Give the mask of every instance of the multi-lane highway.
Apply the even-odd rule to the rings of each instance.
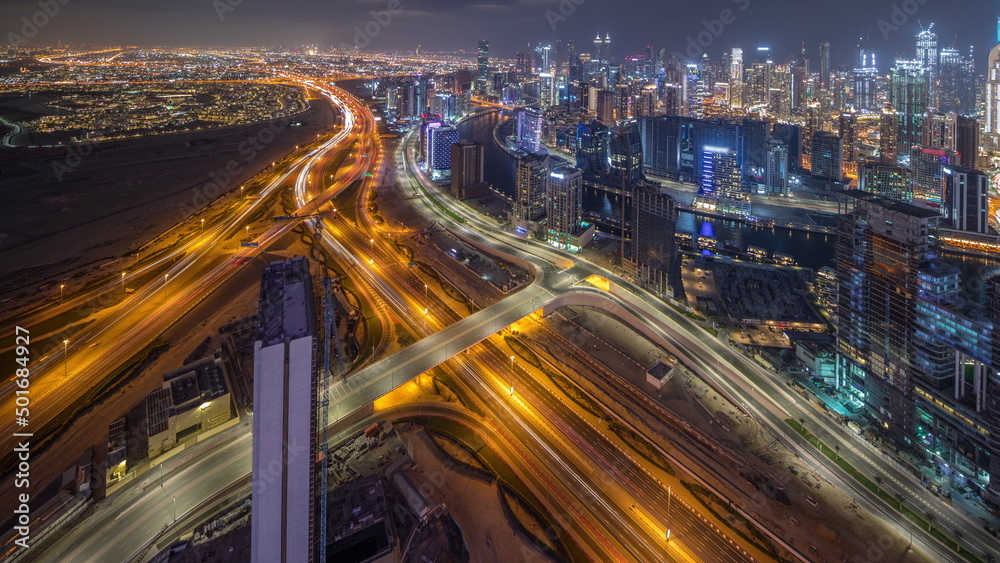
[[[868,491],[846,476],[797,436],[786,431],[783,419],[804,416],[818,421],[810,428],[829,443],[843,443],[843,457],[874,474],[883,473],[916,498],[925,498],[926,493],[905,474],[879,465],[855,445],[840,427],[809,410],[766,373],[719,342],[706,338],[700,328],[656,299],[604,269],[535,242],[505,234],[462,205],[445,198],[423,182],[403,143],[397,158],[408,183],[428,213],[478,243],[535,265],[535,283],[497,304],[442,329],[449,317],[442,304],[429,306],[420,284],[407,279],[381,244],[359,245],[358,234],[346,235],[351,227],[330,216],[309,221],[323,232],[322,244],[376,290],[405,325],[418,334],[435,333],[333,386],[331,420],[336,421],[416,376],[456,355],[559,297],[575,292],[602,293],[573,287],[579,281],[596,274],[613,281],[618,290],[604,298],[647,324],[674,353],[732,397],[739,396],[745,408],[821,470],[828,479],[855,495],[863,505],[905,530],[914,531],[914,545],[945,560],[951,556],[932,539],[886,508]],[[546,455],[533,461],[544,466],[551,483],[581,483],[577,492],[566,490],[547,500],[553,504],[585,491],[605,500],[578,514],[574,535],[591,555],[626,560],[642,560],[667,548],[659,537],[665,516],[661,512],[664,492],[648,482],[648,474],[623,462],[606,462],[618,450],[601,439],[601,434],[580,423],[542,391],[527,384],[522,393],[507,394],[485,374],[503,373],[503,365],[490,365],[487,359],[474,359],[463,364],[464,382],[476,386],[502,425],[496,432],[516,434],[526,450],[546,443]],[[115,353],[105,360],[85,357],[80,347],[99,340],[120,342],[120,361],[220,283],[240,262],[222,254],[212,243],[199,241],[168,270],[164,285],[152,283],[125,301],[122,314],[91,325],[75,345],[68,358],[76,367],[62,383],[70,392],[86,388],[86,371],[113,364]],[[351,121],[344,131],[295,161],[291,169],[267,187],[274,190],[296,170],[295,193],[301,215],[323,208],[336,193],[375,166],[380,175],[384,162],[368,110],[344,93],[309,82],[337,102]],[[327,189],[311,181],[311,172],[329,152],[350,139],[363,143],[355,163]],[[224,476],[197,475],[198,495],[227,486],[246,475],[236,467]],[[249,208],[212,226],[205,234],[220,238],[238,236]],[[151,536],[162,524],[130,522],[130,534],[110,545],[125,551],[139,538]],[[162,486],[177,502],[197,492],[168,477]],[[263,247],[283,235],[292,224],[276,224],[254,239]],[[595,488],[590,473],[579,466],[590,464],[614,478]],[[976,527],[967,532],[966,541],[993,550]],[[945,521],[962,521],[962,514],[936,506]],[[53,354],[42,363],[43,374],[54,370],[61,358]],[[712,549],[713,539],[698,539],[688,549]],[[204,469],[215,454],[192,460],[190,467]],[[249,460],[249,443],[238,442],[225,446],[243,450]],[[113,520],[95,523],[98,530],[116,527]],[[164,508],[161,498],[148,508]],[[639,502],[622,504],[641,495]]]

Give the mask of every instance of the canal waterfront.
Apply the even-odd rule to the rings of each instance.
[[[833,265],[835,236],[776,228],[759,227],[736,221],[699,216],[682,210],[678,216],[676,227],[678,233],[696,236],[712,235],[720,244],[729,243],[744,251],[750,246],[792,256],[799,266],[815,269]],[[485,180],[501,193],[511,198],[514,192],[516,161],[493,143],[493,130],[503,117],[504,113],[492,113],[464,122],[458,126],[461,138],[475,140],[483,144],[485,149]],[[1000,266],[997,262],[948,255],[943,260],[963,270],[963,291],[974,300],[981,302],[983,297],[984,277]],[[585,213],[592,212],[603,218],[621,218],[620,202],[614,201],[603,194],[585,190],[583,201]]]

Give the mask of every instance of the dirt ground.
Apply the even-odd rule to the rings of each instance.
[[[421,429],[415,427],[400,436],[411,444],[410,454],[416,464],[416,475],[423,481],[422,492],[430,491],[434,500],[444,503],[452,516],[461,528],[471,555],[471,563],[532,562],[549,562],[548,558],[514,532],[503,514],[496,485],[458,473],[446,470],[444,464],[447,460],[441,458],[433,445],[427,443],[431,438]],[[438,475],[446,475],[446,486],[436,486]]]
[[[59,295],[59,282],[66,282],[66,295],[95,278],[109,275],[100,266],[119,260],[129,261],[146,244],[211,202],[215,180],[224,184],[217,196],[235,190],[257,173],[332,126],[335,112],[324,100],[314,99],[310,111],[278,122],[272,127],[265,123],[198,132],[95,144],[91,153],[70,160],[70,171],[60,175],[52,170],[55,163],[64,164],[69,155],[66,148],[36,149],[11,149],[0,154],[0,206],[5,212],[0,224],[0,300],[3,317]],[[248,139],[254,139],[262,149],[252,154],[247,151]],[[305,123],[300,128],[286,125],[295,119]],[[234,175],[226,172],[230,162],[236,166]],[[270,144],[257,141],[272,138]]]

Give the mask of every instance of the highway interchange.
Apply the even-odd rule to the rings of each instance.
[[[722,535],[704,531],[693,514],[674,504],[671,525],[682,546],[666,543],[665,489],[549,392],[523,375],[511,394],[501,375],[510,371],[490,336],[563,296],[604,292],[576,284],[595,275],[614,282],[616,290],[599,297],[644,322],[676,356],[736,401],[836,485],[904,532],[912,532],[914,546],[947,561],[954,556],[820,454],[785,424],[787,418],[811,420],[810,429],[828,444],[842,444],[841,455],[868,475],[884,475],[885,483],[937,513],[937,521],[965,530],[965,541],[979,551],[996,550],[995,540],[958,510],[942,504],[908,474],[882,461],[842,427],[803,402],[770,374],[705,333],[683,315],[611,272],[541,244],[510,235],[424,183],[408,149],[413,138],[404,139],[394,158],[422,210],[473,242],[533,265],[536,281],[497,304],[464,318],[441,299],[426,300],[423,286],[384,242],[371,243],[379,232],[362,211],[357,226],[349,225],[331,210],[333,197],[358,179],[366,191],[380,181],[390,160],[384,153],[369,109],[344,91],[302,79],[303,83],[322,92],[345,113],[345,128],[295,158],[261,190],[261,198],[247,200],[162,257],[145,262],[126,278],[156,271],[156,279],[99,317],[70,342],[68,359],[58,347],[38,362],[33,390],[40,407],[38,418],[53,417],[61,405],[86,391],[94,376],[123,362],[220,285],[246,262],[293,229],[297,222],[276,223],[252,238],[261,248],[227,249],[234,238],[246,233],[247,220],[270,195],[292,179],[298,214],[325,213],[308,221],[329,253],[371,288],[410,332],[426,336],[412,345],[333,384],[331,421],[338,421],[436,365],[455,372],[490,413],[488,425],[465,414],[442,413],[491,434],[493,445],[526,482],[553,513],[565,512],[571,538],[594,560],[644,561],[667,553],[678,559],[715,553],[732,561],[742,560]],[[218,493],[248,480],[250,441],[245,431],[221,443],[192,449],[165,464],[163,483],[138,483],[101,505],[96,513],[43,555],[44,560],[108,560],[139,553],[150,538],[171,521],[173,505],[181,516]],[[351,145],[355,158],[327,188],[311,180],[326,158]],[[401,416],[416,408],[401,404],[393,410],[376,413],[376,418]],[[45,315],[74,308],[87,296],[77,296]],[[444,411],[442,406],[422,405],[421,413]],[[113,290],[118,278],[93,291]],[[62,378],[62,366],[68,365],[69,377]]]

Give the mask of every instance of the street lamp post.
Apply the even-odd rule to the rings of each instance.
[[[68,377],[68,346],[69,340],[63,340],[64,348],[64,378]]]
[[[427,297],[428,289],[428,285],[426,284],[424,284],[425,294],[425,300]]]
[[[126,271],[123,271],[121,275],[121,285],[123,293],[123,296],[125,293],[125,281]]]
[[[173,516],[173,522],[176,522],[176,496],[172,494]]]
[[[670,486],[668,486],[668,498],[667,513],[667,517],[668,527],[666,533],[666,538],[669,542],[671,534],[671,529],[669,528],[670,522],[669,524],[670,514],[670,508],[672,496],[672,490]]]
[[[63,301],[65,284],[60,284],[60,303],[61,305]]]
[[[164,297],[164,306],[166,306],[167,302],[167,293],[166,286],[169,275],[170,274],[165,274],[164,277],[163,291]]]

